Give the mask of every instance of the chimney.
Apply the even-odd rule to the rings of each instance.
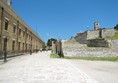
[[[7,2],[8,6],[12,7],[12,4],[11,0],[8,0]]]

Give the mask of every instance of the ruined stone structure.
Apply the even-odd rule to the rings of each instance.
[[[82,33],[77,33],[77,35],[74,37],[76,41],[79,42],[80,44],[88,44],[88,40],[90,44],[90,40],[93,40],[94,41],[94,40],[101,41],[101,40],[98,40],[98,39],[106,39],[106,38],[110,38],[113,37],[115,34],[116,30],[112,28],[107,28],[107,29],[99,29],[99,30],[88,30]],[[103,41],[103,40],[102,40]],[[96,44],[97,44],[97,43]]]
[[[64,56],[62,48],[62,42],[60,41],[54,42],[56,41],[52,41],[52,53],[60,55],[61,57],[65,57]]]
[[[8,0],[7,4],[4,0],[0,0],[0,56],[2,56],[5,51],[6,51],[8,55],[13,54],[11,55],[21,53],[26,53],[30,51],[34,52],[35,51],[40,49],[44,43],[40,37],[39,37],[37,33],[32,30],[22,19],[22,18],[19,17],[15,12],[14,10],[13,12],[11,5],[12,7],[12,4],[10,0]]]
[[[97,22],[95,22],[94,25],[94,30],[88,30],[82,33],[81,31],[81,33],[77,33],[77,34],[73,39],[69,40],[68,41],[63,43],[62,47],[64,55],[65,56],[73,56],[88,57],[118,57],[118,40],[113,40],[109,39],[112,38],[115,34],[117,31],[115,29],[111,28],[106,28],[108,29],[102,28],[99,27],[99,23]]]

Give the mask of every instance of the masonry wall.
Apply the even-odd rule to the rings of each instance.
[[[90,39],[92,40],[87,40],[87,46],[90,47],[109,47],[109,44],[107,40],[103,39]]]
[[[102,32],[102,38],[110,38],[114,36],[116,31],[114,30],[116,29],[103,29]]]
[[[81,44],[86,44],[87,42],[87,32],[83,32],[85,33],[81,33],[74,38],[75,40]]]
[[[64,55],[65,56],[72,56],[87,57],[118,57],[118,50],[117,49],[113,49],[114,47],[113,48],[99,47],[88,47],[84,45],[80,44],[65,43],[63,43],[62,47]],[[116,43],[116,41],[114,41],[114,46]],[[117,40],[117,44],[118,46],[118,42]]]
[[[41,39],[37,34],[37,33],[34,32],[21,18],[10,8],[9,7],[3,0],[1,1],[0,2],[0,49],[1,47],[0,52],[0,57],[3,56],[4,51],[3,47],[4,49],[4,40],[6,37],[7,41],[7,49],[6,49],[8,56],[13,56],[17,54],[21,54],[25,53],[30,52],[31,49],[32,52],[36,52],[34,51],[39,50],[44,43]],[[6,19],[8,22],[8,28],[9,29],[5,30],[5,23]],[[14,25],[16,26],[15,29],[15,33],[14,30]],[[15,43],[13,47],[13,45],[13,41],[15,41]],[[2,10],[3,7],[3,12]],[[14,49],[12,48],[14,47]]]
[[[94,39],[99,38],[100,34],[99,36],[100,33],[99,30],[88,30],[87,33],[87,40],[92,39]]]

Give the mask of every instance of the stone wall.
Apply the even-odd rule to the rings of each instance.
[[[109,38],[114,36],[116,31],[114,30],[116,29],[103,29],[102,32],[101,36],[102,34],[102,38]]]
[[[117,30],[111,29],[103,29],[99,30],[89,30],[85,32],[81,33],[77,33],[77,36],[74,37],[75,40],[81,44],[87,44],[87,41],[90,40],[104,38],[110,38],[114,36],[116,31]],[[104,41],[99,41],[102,42]],[[94,42],[94,41],[93,40],[93,42]]]
[[[113,48],[97,47],[87,47],[86,45],[78,44],[63,43],[62,47],[64,55],[65,56],[73,56],[88,57],[118,57],[118,50],[114,50]],[[115,45],[117,42],[117,46],[118,45],[118,41],[114,41],[112,45]],[[118,48],[118,46],[116,47]]]
[[[39,50],[40,46],[39,48],[40,44],[42,46],[44,43],[37,33],[32,30],[29,25],[26,24],[23,19],[19,17],[12,8],[9,7],[8,4],[5,3],[4,0],[1,1],[1,0],[0,1],[0,49],[1,47],[0,52],[0,56],[3,56],[4,51],[7,51],[8,56],[14,55],[15,53],[19,54],[20,53],[26,53],[31,51],[29,50],[36,51],[34,50]],[[7,45],[6,49],[4,49],[5,45],[4,44],[4,40],[6,37],[7,41],[6,45]],[[5,28],[5,22],[8,21],[8,26],[6,30]],[[15,41],[14,45],[13,42],[13,41]],[[15,25],[16,27],[13,26]]]
[[[62,47],[62,42],[60,41],[54,42],[56,41],[52,41],[52,53],[57,54],[62,57],[64,57]]]
[[[75,40],[81,44],[86,44],[87,42],[87,32],[83,32],[85,33],[79,33],[75,38]]]
[[[87,46],[90,47],[109,47],[109,44],[107,40],[103,39],[90,39],[92,40],[87,40]]]
[[[87,40],[90,39],[95,39],[100,37],[100,31],[98,30],[88,30],[87,33]]]
[[[109,44],[109,46],[113,49],[118,51],[118,40],[107,40]]]

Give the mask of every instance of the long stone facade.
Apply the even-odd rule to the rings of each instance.
[[[75,56],[82,57],[118,57],[118,49],[117,51],[118,47],[117,44],[118,46],[118,41],[116,40],[111,40],[113,41],[109,40],[110,43],[111,41],[111,47],[108,48],[104,47],[89,47],[84,44],[83,46],[83,44],[75,43],[66,43],[68,42],[63,43],[62,48],[64,55],[65,56],[72,56],[77,57]]]
[[[0,0],[0,56],[2,56],[5,51],[6,51],[8,55],[22,53],[26,53],[30,51],[35,52],[33,51],[38,51],[42,46],[44,43],[43,41],[36,32],[31,29],[30,26],[27,25],[15,12],[16,11],[13,11],[10,2],[11,4],[10,0],[8,0],[8,2],[7,4],[4,0]]]

